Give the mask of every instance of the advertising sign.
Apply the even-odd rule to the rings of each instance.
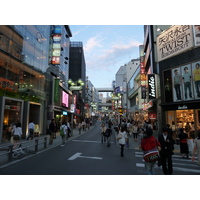
[[[59,79],[55,79],[54,88],[54,102],[59,102]]]
[[[149,99],[156,99],[156,83],[155,74],[148,74],[148,91]]]
[[[193,28],[194,32],[194,36],[195,46],[200,46],[200,25],[194,25]]]
[[[66,92],[62,91],[62,106],[64,107],[68,107],[69,105],[68,104],[68,100],[69,96]]]
[[[53,36],[52,34],[52,39],[51,54],[49,55],[52,55],[51,60],[51,64],[58,65],[60,64],[61,47],[61,26],[59,25],[55,25],[53,31],[52,30]]]
[[[175,25],[160,34],[157,38],[157,47],[158,61],[160,61],[176,55],[186,51],[194,46],[193,35],[192,25]]]

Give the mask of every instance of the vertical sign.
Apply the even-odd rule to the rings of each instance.
[[[146,99],[146,75],[144,63],[144,46],[142,45],[139,46],[140,56],[140,75],[141,79],[140,77],[141,81],[141,97],[142,99]]]
[[[148,89],[149,93],[148,91],[149,96],[149,99],[156,99],[156,83],[155,74],[148,74]]]
[[[52,27],[54,27],[52,31],[52,40],[51,55],[52,55],[51,60],[51,64],[58,65],[60,64],[61,47],[61,26],[59,25],[55,25]]]
[[[59,102],[59,79],[55,79],[54,86],[54,102],[57,103]]]

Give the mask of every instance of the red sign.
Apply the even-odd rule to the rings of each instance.
[[[154,113],[149,113],[148,116],[149,119],[156,119],[156,114]]]

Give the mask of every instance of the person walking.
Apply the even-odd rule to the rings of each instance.
[[[106,127],[104,123],[102,123],[101,126],[101,143],[107,142],[106,141],[106,137],[104,136],[106,131]]]
[[[161,145],[157,139],[153,136],[153,130],[151,128],[147,128],[146,133],[144,137],[141,142],[141,148],[144,152],[144,157],[147,152],[150,156],[151,152],[157,152],[157,159],[158,157],[158,151],[162,150],[161,149]],[[154,169],[157,160],[154,154],[154,157],[155,159],[150,160],[150,158],[147,160],[145,160],[145,167],[147,175],[154,175],[155,173]]]
[[[50,124],[49,125],[50,136],[49,145],[52,145],[53,144],[53,140],[54,136],[55,135],[57,130],[57,126],[55,122],[55,119],[52,119]]]
[[[13,134],[14,144],[16,144],[12,147],[15,148],[19,145],[21,139],[22,133],[21,123],[19,122],[18,121],[15,128],[14,126],[14,134],[13,132],[14,136]]]
[[[182,128],[178,129],[180,130],[180,132],[178,136],[180,140],[180,153],[182,154],[182,158],[185,158],[185,155],[187,159],[188,157],[189,151],[187,142],[188,136],[185,132],[184,134],[184,129]]]
[[[122,158],[124,155],[124,147],[126,142],[127,134],[124,127],[121,127],[118,134],[122,135],[120,136],[122,137],[118,139],[118,141],[121,147],[121,149],[120,154]]]
[[[83,131],[86,131],[86,123],[84,119],[82,122],[82,127]]]
[[[194,148],[192,154],[192,161],[195,161],[195,154],[197,151],[197,163],[200,167],[200,130],[198,130],[198,134],[196,139],[195,137],[194,144]]]
[[[78,125],[79,134],[81,134],[82,125],[80,121],[79,120]]]
[[[158,140],[159,141],[161,145],[161,149],[160,153],[162,169],[164,174],[167,175],[171,175],[173,172],[172,156],[174,153],[173,154],[174,147],[174,143],[175,143],[171,135],[168,134],[168,130],[167,127],[164,127],[162,130],[162,134],[159,135]]]
[[[109,124],[108,128],[107,128],[105,133],[104,134],[105,138],[106,137],[107,142],[107,146],[108,148],[111,144],[111,138],[112,132],[111,127]]]
[[[135,142],[137,142],[138,131],[139,127],[138,129],[138,125],[136,122],[133,127],[132,125],[132,130],[134,141]]]
[[[66,122],[62,122],[62,125],[60,127],[60,134],[62,138],[62,142],[61,147],[64,147],[67,133],[68,129],[68,128],[65,123]]]
[[[35,125],[33,120],[31,120],[28,126],[28,131],[29,133],[27,139],[28,141],[30,136],[32,141],[34,136]]]

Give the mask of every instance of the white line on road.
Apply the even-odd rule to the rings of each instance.
[[[173,167],[173,170],[178,171],[189,172],[200,173],[200,170],[196,169],[184,168],[177,167]],[[145,164],[143,163],[136,163],[136,166],[139,167],[145,167]],[[155,168],[159,169],[159,167],[155,166]]]
[[[100,160],[104,158],[100,157],[93,157],[85,156],[81,156],[82,153],[77,153],[75,154],[68,159],[69,160],[75,160],[77,158],[82,158],[95,159],[99,159]]]
[[[87,143],[85,142],[94,143],[102,143],[100,141],[96,141],[84,140],[71,140],[74,142],[81,142],[85,143],[83,142]],[[115,142],[110,142],[113,143]]]

